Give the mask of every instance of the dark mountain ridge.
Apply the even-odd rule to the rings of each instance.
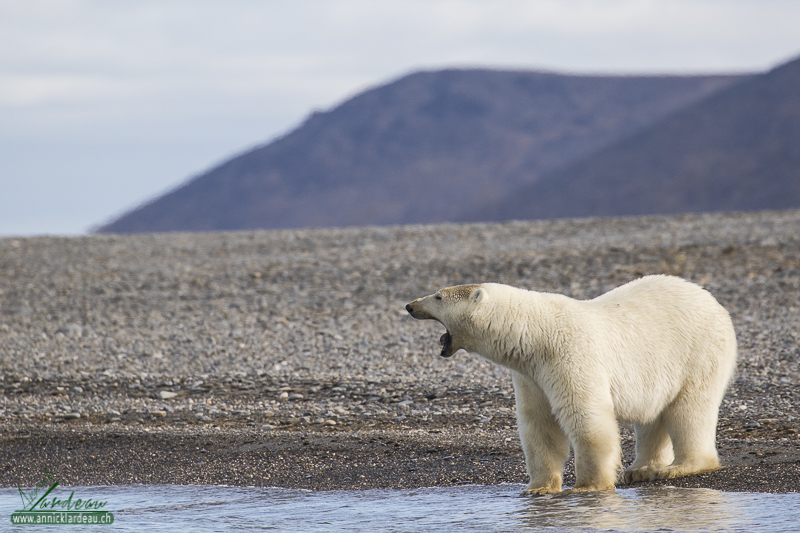
[[[745,80],[684,108],[632,135],[618,141],[579,161],[556,170],[536,182],[515,190],[499,201],[489,202],[482,208],[464,210],[457,219],[462,221],[605,216],[796,208],[800,206],[800,58],[762,74]]]
[[[744,76],[580,76],[538,72],[474,70],[421,71],[364,92],[325,112],[313,113],[301,126],[276,141],[241,154],[98,229],[102,232],[190,231],[448,222],[482,206],[499,201],[523,186],[536,182],[540,177],[592,153],[726,87],[741,81]]]

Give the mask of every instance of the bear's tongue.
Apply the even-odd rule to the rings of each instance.
[[[440,345],[442,346],[442,350],[440,354],[440,355],[444,357],[446,355],[444,355],[449,346],[451,339],[450,333],[446,331],[440,338]]]

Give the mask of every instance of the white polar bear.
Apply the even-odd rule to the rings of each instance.
[[[562,295],[534,292],[493,283],[448,287],[405,306],[413,318],[438,320],[447,330],[441,339],[443,357],[449,357],[461,349],[478,354],[512,370],[519,430],[530,480],[526,494],[543,494],[561,492],[563,467],[571,445],[575,456],[576,482],[573,491],[613,489],[622,464],[618,422],[635,424],[636,459],[623,475],[626,482],[672,478],[720,468],[715,443],[718,407],[735,371],[737,354],[735,332],[728,312],[705,290],[681,278],[657,275],[638,279],[591,300],[580,301]]]

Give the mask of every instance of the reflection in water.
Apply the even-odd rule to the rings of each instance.
[[[723,493],[705,489],[651,488],[619,489],[615,492],[582,493],[532,498],[518,496],[524,485],[472,486],[394,490],[312,492],[299,490],[209,486],[131,485],[106,487],[59,487],[65,499],[73,489],[77,495],[106,501],[115,518],[113,525],[102,527],[103,531],[191,531],[195,533],[232,530],[257,531],[460,531],[500,532],[513,531],[745,531],[749,533],[795,530],[800,522],[800,494]],[[10,514],[21,506],[17,489],[0,489],[0,521],[12,530],[28,531],[9,523]]]
[[[529,500],[517,514],[524,524],[532,529],[540,528],[569,529],[591,529],[613,531],[652,531],[656,530],[681,531],[703,530],[726,531],[743,524],[742,514],[731,500],[731,494],[707,489],[694,489],[660,488],[654,487],[601,492],[568,494]]]

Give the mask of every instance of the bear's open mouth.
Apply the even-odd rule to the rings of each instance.
[[[440,356],[445,357],[449,357],[453,354],[446,355],[451,343],[452,339],[450,334],[447,330],[440,338],[440,344],[442,348]]]

